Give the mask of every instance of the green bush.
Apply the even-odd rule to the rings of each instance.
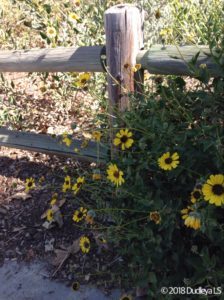
[[[123,279],[128,280],[132,279],[135,284],[148,286],[150,294],[158,298],[159,287],[166,286],[185,286],[187,281],[189,286],[194,287],[200,285],[207,286],[222,286],[224,278],[224,272],[220,268],[224,263],[222,253],[224,244],[223,231],[224,180],[223,169],[224,165],[223,102],[224,82],[222,78],[214,79],[210,85],[208,90],[203,86],[196,91],[186,91],[185,82],[182,78],[170,78],[167,85],[161,84],[157,85],[157,92],[141,99],[131,98],[132,109],[122,116],[122,124],[132,132],[133,145],[128,149],[119,151],[119,157],[115,162],[119,169],[123,171],[125,181],[107,203],[112,212],[115,224],[108,231],[110,237],[116,246],[117,251],[121,254],[124,259],[121,272]],[[205,183],[212,174],[222,174],[219,188],[220,202],[216,201],[212,204],[205,200],[205,196],[202,192]],[[179,163],[170,170],[163,170],[158,163],[158,159],[166,152],[172,154],[177,152],[179,156]],[[186,228],[180,212],[197,219],[199,223],[190,223],[190,228]],[[195,199],[192,192],[199,191],[199,198]],[[102,199],[108,198],[105,189]]]

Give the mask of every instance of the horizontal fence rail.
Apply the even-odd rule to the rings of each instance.
[[[86,46],[82,47],[65,47],[41,49],[0,51],[0,72],[104,72],[105,70],[101,61],[101,55],[103,46]],[[139,51],[136,59],[137,63],[142,65],[142,68],[148,70],[151,74],[170,75],[180,75],[191,76],[193,75],[188,66],[188,64],[193,57],[200,51],[196,65],[205,64],[212,77],[220,76],[222,73],[221,69],[216,63],[212,57],[209,48],[206,46],[175,46],[169,45],[165,46],[161,45],[154,45],[151,49]]]
[[[72,144],[68,147],[59,141],[62,141],[62,137],[58,136],[54,138],[48,135],[25,132],[10,130],[4,128],[0,128],[0,146],[21,149],[38,152],[49,154],[59,155],[73,157],[80,160],[89,161],[97,161],[98,157],[97,143],[89,141],[87,146],[84,149],[82,146],[82,141],[72,139]],[[107,150],[100,146],[99,153],[99,161],[104,162],[108,156]],[[79,153],[74,151],[75,148],[79,149]]]
[[[196,67],[198,67],[202,64],[205,64],[210,75],[213,77],[221,76],[223,73],[220,66],[217,64],[211,54],[210,50],[208,46],[177,46],[169,45],[165,46],[161,45],[155,45],[149,50],[139,52],[137,58],[137,62],[142,65],[143,69],[147,69],[150,73],[154,74],[167,75],[177,75],[194,76],[193,72],[190,69],[188,63],[193,59],[198,52],[199,54],[196,63]]]
[[[101,55],[102,46],[86,46],[84,47],[67,47],[49,48],[43,49],[21,50],[0,51],[0,72],[73,72],[71,71],[79,72],[83,72],[87,71],[92,72],[104,72],[100,59]]]

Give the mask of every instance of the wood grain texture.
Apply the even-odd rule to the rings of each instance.
[[[161,45],[154,45],[151,49],[144,51],[140,51],[137,56],[137,63],[140,63],[144,69],[148,69],[149,73],[155,74],[168,75],[181,75],[192,76],[196,75],[190,70],[188,64],[193,57],[199,52],[200,52],[197,62],[197,68],[202,64],[206,64],[208,70],[212,77],[219,76],[223,74],[220,67],[216,63],[212,57],[208,46],[178,46],[168,45],[164,47]]]
[[[136,57],[139,50],[143,48],[143,16],[139,9],[135,6],[130,4],[121,4],[112,7],[107,10],[104,17],[105,21],[106,41],[107,60],[108,72],[108,88],[111,110],[111,114],[116,107],[120,111],[126,110],[129,106],[129,98],[127,94],[130,92],[134,92],[135,88],[134,83],[134,73],[131,68],[136,65]]]
[[[81,143],[82,145],[82,140],[74,140],[70,147],[68,147],[60,142],[62,139],[61,135],[56,138],[42,134],[37,134],[28,132],[24,132],[9,130],[5,128],[0,128],[0,146],[21,149],[49,154],[53,154],[57,155],[73,157],[78,160],[97,161],[97,147],[96,143],[89,141],[87,148],[82,148]],[[106,148],[100,147],[100,161],[103,162],[107,157],[107,153]],[[74,148],[80,149],[79,153],[74,153]]]
[[[88,47],[64,47],[26,50],[22,50],[0,51],[0,72],[103,72],[103,70],[100,59],[100,55],[102,46],[90,46]]]
[[[50,49],[41,49],[0,51],[0,72],[103,72],[104,70],[100,61],[100,54],[103,46],[90,46],[88,47],[81,47],[77,48],[73,47],[62,47]],[[200,51],[197,65],[206,64],[211,75],[215,77],[222,75],[220,68],[210,56],[210,51],[208,46],[177,46],[167,45],[165,48],[161,45],[154,45],[151,49],[147,50],[138,51],[132,56],[134,66],[135,60],[142,65],[142,68],[146,69],[153,74],[176,75],[184,75],[193,76],[192,72],[188,68],[187,64],[198,51]],[[111,58],[111,66],[112,72],[116,73],[118,66],[122,64],[120,55],[116,61],[114,55]],[[119,41],[121,34],[117,32],[113,35],[118,38],[118,39],[114,38],[113,45],[116,50],[116,54],[120,52],[120,46]],[[111,96],[111,101],[114,101],[113,94],[119,94],[119,88],[110,77],[110,81],[113,85],[113,92]],[[132,77],[128,76],[128,72],[124,72],[124,80],[131,84],[129,85],[133,90]],[[118,73],[118,79],[122,77],[122,68]],[[110,49],[107,48],[107,53],[110,53]],[[108,56],[108,61],[110,60]]]

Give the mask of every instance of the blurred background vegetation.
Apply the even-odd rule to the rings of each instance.
[[[159,1],[151,0],[131,1],[133,0],[119,1],[91,0],[93,1],[71,0],[64,1],[58,0],[0,0],[0,49],[19,49],[42,48],[64,46],[83,46],[105,44],[104,21],[104,13],[107,8],[120,3],[132,3],[137,5],[145,11],[145,49],[149,48],[152,44],[159,43],[181,45],[223,43],[224,27],[222,22],[223,18],[224,4],[223,0],[165,0]],[[0,85],[0,124],[17,129],[33,129],[45,133],[56,133],[60,125],[63,131],[65,126],[76,128],[78,123],[88,123],[88,128],[94,120],[101,127],[105,120],[107,108],[107,98],[105,74],[92,74],[87,86],[81,89],[75,85],[77,74],[71,73],[43,74],[32,73],[32,74],[15,75],[1,74]],[[51,120],[47,119],[49,115],[47,111],[45,120],[43,120],[43,100],[47,107],[46,97],[50,103],[50,111],[64,116],[62,117],[55,117]],[[48,35],[48,28],[54,28],[55,32],[54,38]],[[54,128],[47,127],[50,122]],[[85,121],[83,110],[87,116]],[[31,114],[32,118],[28,119]]]
[[[57,34],[55,45],[59,46],[104,44],[105,40],[103,20],[104,13],[107,8],[120,3],[130,3],[135,4],[145,11],[145,42],[147,46],[153,43],[159,43],[164,36],[168,42],[187,44],[197,43],[202,44],[207,44],[210,37],[206,34],[211,19],[217,23],[222,23],[224,3],[222,0],[195,0],[187,1],[167,0],[159,1],[151,0],[135,1],[131,0],[121,1],[104,1],[98,0],[86,1],[72,0],[68,1],[36,0],[1,0],[0,13],[1,17],[0,24],[0,41],[1,49],[18,49],[34,47],[46,47],[49,40],[46,39],[46,29],[49,25],[55,27]],[[76,22],[71,22],[68,15],[72,12],[76,13],[78,18]]]

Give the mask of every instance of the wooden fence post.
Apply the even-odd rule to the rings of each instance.
[[[134,79],[135,75],[132,69],[135,65],[137,55],[140,49],[143,49],[143,14],[136,6],[129,4],[121,4],[112,7],[105,11],[105,17],[106,47],[107,64],[108,70],[108,88],[110,103],[110,113],[113,114],[116,108],[119,111],[123,111],[129,108],[129,101],[128,92],[134,92],[135,88],[135,81]]]

